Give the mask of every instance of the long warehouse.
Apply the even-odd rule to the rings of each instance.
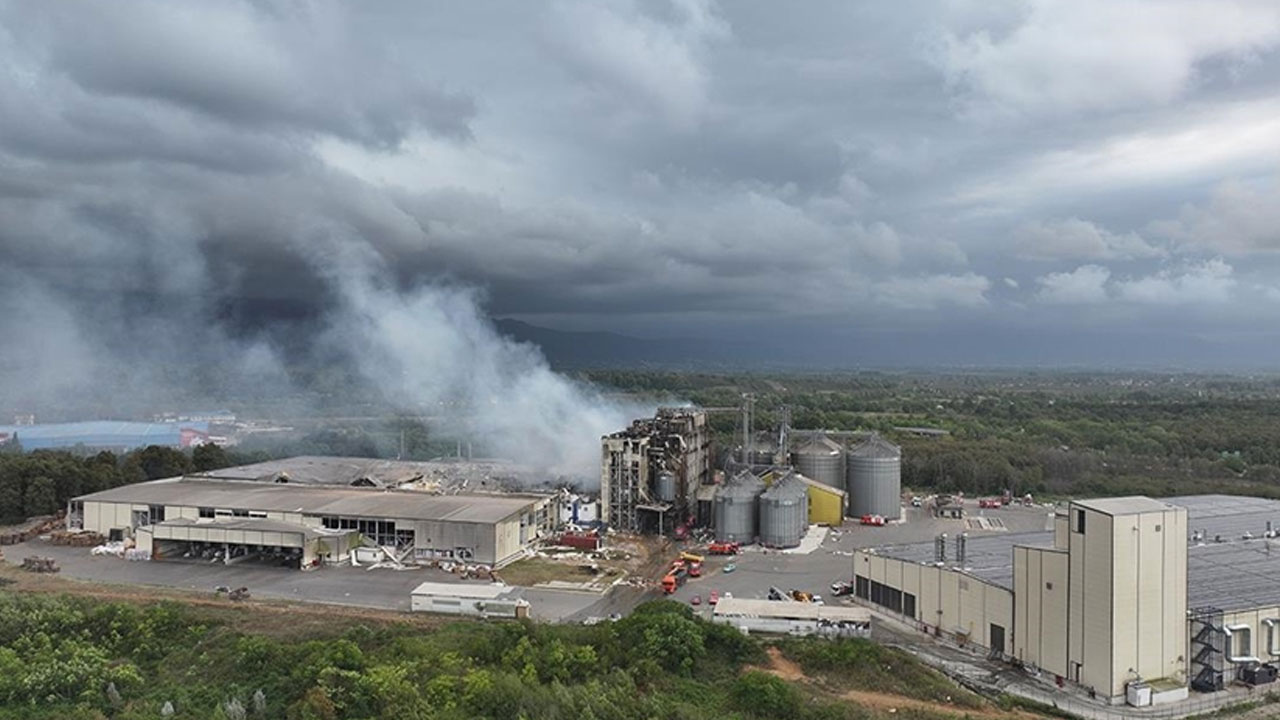
[[[1257,682],[1259,664],[1280,662],[1280,549],[1272,523],[1280,523],[1280,502],[1256,498],[1208,495],[1157,499],[1134,497],[1074,501],[1054,516],[1054,530],[970,538],[941,536],[932,543],[907,544],[854,551],[855,596],[914,624],[922,631],[986,649],[994,655],[1047,672],[1116,703],[1147,697],[1158,703],[1185,698],[1189,689],[1213,693],[1234,680]]]
[[[453,560],[497,567],[520,556],[554,517],[548,496],[507,493],[445,495],[391,488],[293,484],[277,480],[241,481],[188,476],[134,484],[81,496],[68,503],[69,528],[97,532],[114,540],[130,539],[155,559],[214,555],[228,561],[249,555],[275,557],[301,568],[347,561],[352,547],[373,543],[405,563]]]

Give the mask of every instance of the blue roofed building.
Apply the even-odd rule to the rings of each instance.
[[[24,450],[51,449],[64,449],[79,446],[97,450],[125,451],[152,445],[183,448],[208,442],[209,435],[209,423],[204,421],[173,422],[85,421],[81,422],[23,425],[0,425],[0,441],[10,442],[16,439]]]

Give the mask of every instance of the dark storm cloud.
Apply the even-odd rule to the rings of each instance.
[[[60,371],[64,380],[94,375],[93,355],[129,362],[156,347],[167,363],[183,363],[194,339],[269,375],[282,348],[350,301],[336,281],[348,244],[367,249],[393,289],[410,294],[430,282],[471,284],[491,313],[552,318],[567,325],[692,335],[786,321],[808,326],[1006,327],[1008,317],[1072,328],[1223,322],[1280,311],[1271,216],[1280,159],[1280,100],[1269,81],[1279,60],[1280,13],[1270,2],[1186,3],[1157,8],[1131,2],[799,6],[782,12],[773,3],[611,2],[420,4],[0,2],[0,294],[7,317],[47,314],[47,335],[39,322],[4,320],[12,335],[39,339],[40,356],[83,354]],[[1118,31],[1143,17],[1136,36]]]

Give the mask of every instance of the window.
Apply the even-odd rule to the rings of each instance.
[[[232,516],[237,517],[248,517],[250,513],[246,510],[232,509]]]
[[[248,516],[252,518],[264,519],[268,517],[267,512],[255,511],[249,511]]]
[[[198,510],[198,518],[215,518],[215,512],[214,508],[210,507],[199,507]]]
[[[1046,582],[1045,585],[1045,589],[1051,591],[1052,591],[1054,587],[1052,582]]]
[[[1085,534],[1085,511],[1077,508],[1075,511],[1075,527],[1074,531],[1079,534]]]
[[[1252,656],[1252,643],[1251,632],[1248,628],[1238,630],[1232,633],[1233,654],[1238,657],[1248,657]]]
[[[1162,527],[1160,524],[1156,524],[1154,530],[1156,532],[1161,532]]]

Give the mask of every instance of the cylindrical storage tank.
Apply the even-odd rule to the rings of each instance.
[[[788,476],[773,485],[759,497],[759,541],[763,546],[778,548],[789,548],[798,546],[806,534],[808,527],[808,489],[804,482],[793,476]]]
[[[770,437],[756,437],[749,453],[750,461],[751,465],[764,466],[771,466],[775,464],[775,457],[776,451],[775,444]]]
[[[765,488],[763,481],[749,473],[744,473],[720,488],[716,494],[714,504],[715,539],[720,542],[739,542],[745,544],[754,543],[757,535],[758,498]]]
[[[655,492],[657,500],[661,502],[674,502],[676,499],[676,478],[675,474],[668,471],[664,471],[657,474],[655,485]]]
[[[890,520],[901,519],[901,452],[900,448],[877,435],[872,436],[849,451],[847,462],[847,487],[850,516],[880,515]]]
[[[845,456],[843,447],[824,435],[817,435],[809,438],[797,446],[791,454],[792,464],[797,472],[811,479],[829,486],[846,490],[845,473]]]

